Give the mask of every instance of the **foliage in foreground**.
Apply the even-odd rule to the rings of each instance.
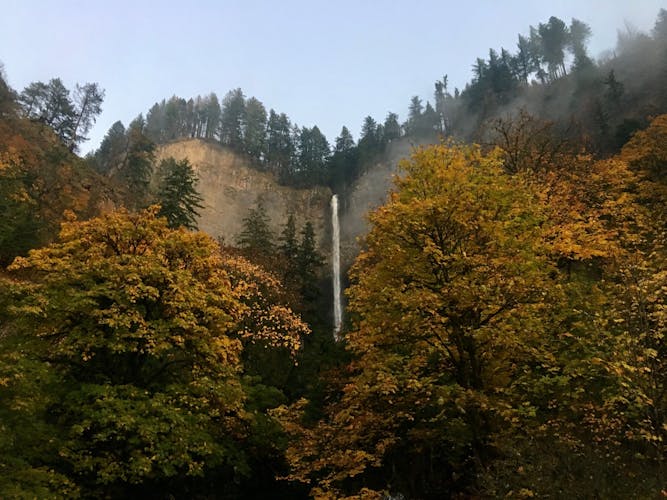
[[[265,411],[285,400],[242,363],[243,350],[254,344],[295,356],[307,327],[287,308],[273,301],[278,295],[278,283],[260,269],[239,258],[224,256],[215,242],[204,234],[169,229],[153,208],[135,215],[122,211],[85,222],[65,222],[57,242],[13,262],[2,314],[9,320],[3,328],[0,357],[3,431],[1,476],[17,478],[11,483],[0,482],[4,496],[57,494],[65,496],[161,494],[192,495],[215,491],[232,495],[241,481],[252,474],[254,463],[271,462],[280,468],[281,442],[279,428]]]
[[[331,396],[322,419],[314,424],[300,419],[306,401],[277,412],[295,441],[289,448],[293,479],[307,483],[317,497],[381,497],[388,492],[412,498],[441,498],[456,495],[475,496],[652,497],[664,487],[665,424],[667,375],[663,364],[665,326],[664,226],[647,214],[644,193],[665,190],[643,177],[641,161],[632,172],[621,159],[597,161],[582,155],[556,155],[550,165],[507,171],[503,162],[506,151],[481,152],[477,147],[443,145],[419,150],[403,166],[404,172],[389,203],[372,214],[366,249],[352,269],[353,285],[349,291],[352,325],[346,344],[353,358],[337,394]]]

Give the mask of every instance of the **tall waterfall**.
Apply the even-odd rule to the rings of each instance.
[[[331,200],[332,239],[332,254],[333,276],[333,301],[334,323],[334,328],[333,332],[335,340],[340,340],[340,331],[342,323],[341,289],[340,266],[340,232],[338,212],[338,196],[334,194]]]

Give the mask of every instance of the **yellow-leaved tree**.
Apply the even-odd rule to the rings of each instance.
[[[314,481],[314,495],[334,496],[379,494],[383,491],[430,497],[452,495],[455,491],[472,493],[479,475],[498,451],[495,439],[505,425],[515,425],[522,417],[534,411],[529,400],[512,391],[512,382],[538,360],[541,341],[549,332],[545,323],[553,304],[562,300],[546,242],[549,222],[539,195],[521,175],[508,176],[502,169],[500,153],[482,154],[478,148],[444,144],[416,151],[402,166],[405,175],[396,181],[396,190],[388,203],[369,216],[373,227],[366,240],[368,249],[360,255],[352,271],[349,311],[354,324],[346,339],[354,360],[348,368],[349,378],[338,400],[331,403],[324,419],[313,428],[300,426],[287,410],[283,414],[287,428],[302,439],[291,451],[295,480]]]
[[[265,411],[283,401],[248,373],[242,361],[244,348],[256,343],[294,355],[308,327],[276,300],[278,283],[262,270],[236,257],[224,256],[216,242],[203,233],[170,229],[155,207],[134,215],[122,210],[83,223],[73,219],[63,224],[58,241],[15,261],[10,268],[14,294],[9,327],[4,328],[1,373],[13,373],[9,364],[16,362],[16,353],[36,373],[46,373],[43,384],[31,382],[41,394],[30,415],[35,428],[50,426],[41,456],[26,457],[9,445],[4,469],[14,468],[17,477],[37,477],[35,471],[47,467],[60,486],[50,493],[119,497],[210,494],[212,490],[234,494],[235,485],[252,474],[253,463],[275,459],[281,452],[275,438],[279,428]],[[20,422],[25,376],[4,379],[2,413]],[[4,494],[42,494],[26,482],[25,491],[0,481]],[[50,481],[39,476],[40,485]],[[21,435],[20,428],[7,430]]]
[[[634,202],[635,176],[621,159],[597,161],[586,155],[559,155],[532,168],[506,169],[506,154],[499,149],[483,154],[478,147],[444,144],[416,150],[411,159],[402,164],[403,172],[388,203],[370,215],[372,227],[364,250],[352,268],[349,309],[352,325],[345,339],[353,361],[346,367],[346,378],[331,395],[323,417],[315,424],[301,418],[307,402],[277,411],[284,425],[296,440],[288,455],[294,467],[290,478],[310,484],[312,495],[330,498],[380,498],[389,493],[421,498],[443,498],[455,496],[520,496],[606,497],[658,491],[652,468],[634,462],[634,449],[625,434],[631,422],[617,413],[627,395],[628,379],[624,366],[635,375],[648,367],[636,364],[622,346],[633,341],[632,332],[618,325],[619,297],[616,287],[622,280],[621,267],[643,239],[637,232],[642,212]]]

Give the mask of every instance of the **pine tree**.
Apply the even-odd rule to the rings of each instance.
[[[319,289],[317,285],[317,278],[319,270],[324,265],[324,260],[317,250],[314,229],[312,224],[309,220],[305,225],[301,232],[301,241],[298,249],[297,260],[297,270],[301,285],[301,294],[305,302],[311,302],[315,300],[319,297]]]
[[[255,208],[249,209],[248,214],[243,220],[243,229],[236,239],[237,244],[250,258],[263,257],[268,257],[273,253],[274,245],[274,236],[270,228],[268,215],[263,204],[260,201]]]
[[[170,228],[185,227],[189,229],[197,229],[198,210],[204,208],[201,203],[203,199],[196,189],[197,177],[188,160],[177,161],[173,158],[167,158],[160,163],[159,170],[163,175],[157,198],[161,207],[159,215],[166,217]]]

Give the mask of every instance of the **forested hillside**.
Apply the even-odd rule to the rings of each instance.
[[[76,156],[103,104],[104,91],[91,82],[69,91],[58,78],[14,91],[0,77],[0,497],[6,498],[553,498],[659,498],[667,495],[667,131],[667,11],[661,9],[651,35],[625,30],[614,53],[597,62],[587,53],[588,25],[553,17],[519,36],[516,50],[493,50],[475,63],[473,81],[451,94],[446,77],[436,83],[433,105],[414,96],[405,122],[391,112],[382,124],[367,116],[358,142],[345,126],[332,146],[317,127],[299,127],[238,88],[218,97],[166,98],[128,124],[114,123],[99,148],[85,158]],[[163,153],[178,150],[175,139],[200,139],[209,157],[233,155],[263,172],[255,178],[301,187],[329,186],[353,202],[359,177],[408,143],[419,144],[401,163],[385,203],[369,214],[369,227],[350,273],[341,342],[332,337],[330,277],[309,209],[297,206],[277,229],[261,198],[237,217],[239,232],[217,239],[197,229],[212,185],[202,186],[189,158]],[[361,180],[383,186],[374,176]]]

